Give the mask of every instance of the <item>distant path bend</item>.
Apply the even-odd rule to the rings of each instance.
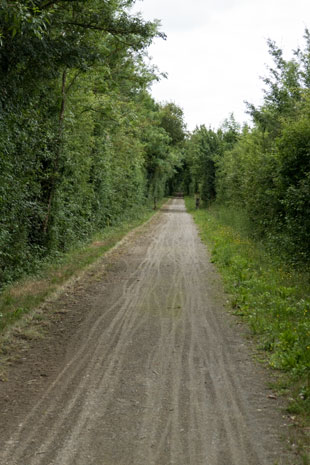
[[[254,365],[248,348],[233,318],[224,308],[224,298],[218,276],[209,260],[205,247],[201,242],[191,216],[185,210],[183,199],[174,199],[163,210],[156,219],[142,228],[142,232],[133,236],[121,251],[112,255],[102,269],[100,281],[93,286],[94,293],[78,297],[87,315],[66,344],[63,359],[52,378],[46,381],[45,391],[31,401],[22,418],[17,414],[0,436],[0,464],[5,465],[250,465],[296,464],[286,454],[278,437],[281,418],[268,394],[261,375],[263,369]],[[66,307],[74,313],[74,303]]]

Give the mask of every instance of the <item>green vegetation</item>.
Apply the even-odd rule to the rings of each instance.
[[[96,233],[118,222],[119,218],[137,206],[142,206],[160,200],[170,189],[170,181],[180,164],[184,134],[183,112],[174,104],[159,105],[151,98],[148,89],[152,82],[160,77],[155,68],[144,63],[144,56],[154,37],[166,38],[156,22],[147,22],[131,13],[130,7],[135,0],[58,0],[51,2],[43,0],[18,0],[13,2],[2,1],[0,7],[0,75],[2,87],[0,103],[0,288],[26,274],[35,272],[46,262],[85,242]]]
[[[187,142],[183,182],[184,190],[187,194],[199,191],[203,200],[207,203],[215,199],[219,202],[245,212],[253,227],[253,233],[257,238],[266,240],[272,249],[285,255],[287,260],[294,264],[309,263],[310,257],[310,118],[310,32],[305,30],[305,49],[295,51],[293,60],[285,60],[282,51],[273,42],[269,40],[269,50],[274,62],[274,67],[269,70],[269,76],[264,79],[265,89],[264,103],[258,108],[248,103],[248,111],[253,119],[252,128],[246,125],[241,129],[232,116],[218,130],[206,129],[203,125],[195,130]]]
[[[265,351],[270,366],[288,373],[296,388],[294,404],[290,408],[300,412],[310,412],[310,293],[309,272],[297,271],[267,251],[263,244],[252,239],[247,217],[239,211],[226,206],[214,205],[207,209],[195,210],[193,198],[186,198],[187,209],[192,213],[197,224],[202,238],[210,247],[212,254],[212,258],[221,273],[235,313],[244,318],[259,342],[259,347]]]
[[[272,367],[288,372],[299,384],[295,410],[300,405],[309,410],[310,324],[309,282],[310,241],[310,32],[305,30],[305,48],[295,51],[292,60],[284,59],[283,52],[271,40],[268,47],[275,63],[266,79],[264,100],[260,108],[247,104],[254,124],[241,127],[231,115],[219,129],[198,127],[190,134],[186,133],[182,110],[173,103],[157,104],[148,92],[152,83],[161,77],[154,66],[146,64],[145,55],[154,37],[165,38],[157,22],[148,22],[130,12],[135,0],[18,0],[11,2],[3,0],[0,6],[0,77],[3,85],[0,94],[0,286],[1,292],[0,329],[15,321],[76,272],[80,262],[82,267],[93,261],[128,229],[117,225],[136,216],[134,212],[156,207],[163,197],[176,191],[199,195],[208,209],[194,212],[204,237],[213,244],[214,258],[223,273],[237,313],[243,315],[269,355]],[[14,291],[10,284],[24,276],[44,273],[34,285],[28,285],[30,292]],[[99,247],[87,246],[97,234]]]
[[[214,260],[222,273],[236,313],[246,319],[253,333],[257,336],[261,348],[267,352],[270,366],[287,374],[291,389],[296,389],[293,402],[290,407],[292,412],[310,412],[310,218],[310,32],[305,30],[305,49],[295,51],[292,60],[285,60],[282,52],[272,40],[268,42],[269,50],[275,64],[264,81],[266,87],[263,105],[258,108],[248,103],[248,110],[253,120],[252,128],[246,125],[242,128],[231,115],[219,129],[215,130],[204,126],[198,127],[188,138],[185,145],[185,159],[182,176],[183,191],[188,195],[200,195],[205,209],[193,210],[193,199],[188,199],[187,204],[199,226],[202,237],[211,247]]]
[[[154,214],[154,210],[149,207],[139,207],[132,210],[115,225],[107,227],[101,232],[96,234],[89,243],[82,247],[74,248],[70,251],[60,256],[56,264],[54,259],[52,264],[41,265],[40,273],[35,276],[25,278],[5,288],[0,297],[0,332],[26,315],[41,304],[62,285],[66,283],[70,278],[77,276],[85,269],[111,248],[131,230],[148,220]]]

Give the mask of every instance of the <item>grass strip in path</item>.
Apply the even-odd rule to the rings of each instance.
[[[238,219],[231,220],[233,216],[230,209],[214,205],[208,209],[195,210],[194,198],[186,198],[186,207],[192,215],[199,229],[201,239],[209,246],[213,261],[222,275],[226,291],[230,296],[231,306],[234,312],[246,321],[257,341],[264,360],[279,373],[278,392],[285,394],[290,400],[289,411],[292,416],[298,414],[310,442],[310,294],[309,271],[296,271],[268,253],[262,245],[252,240],[238,224]]]

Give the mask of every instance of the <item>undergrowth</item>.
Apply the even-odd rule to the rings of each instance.
[[[81,272],[95,261],[119,241],[131,230],[148,220],[155,213],[150,206],[137,208],[128,212],[119,223],[113,226],[107,227],[100,233],[96,234],[88,244],[82,246],[78,243],[76,248],[67,253],[54,256],[52,261],[41,265],[36,275],[28,276],[4,288],[0,294],[0,333],[13,324],[17,323],[22,317],[41,304],[48,297],[71,278]]]
[[[310,295],[309,270],[299,270],[290,267],[279,258],[281,254],[271,254],[263,244],[254,241],[251,236],[247,220],[242,213],[223,206],[214,205],[207,209],[195,210],[193,198],[186,198],[187,208],[192,214],[198,226],[202,240],[210,246],[212,257],[223,277],[225,287],[231,298],[231,304],[234,312],[246,321],[257,338],[260,348],[265,352],[267,361],[271,367],[285,373],[283,382],[291,400],[289,412],[302,414],[305,419],[310,415]]]

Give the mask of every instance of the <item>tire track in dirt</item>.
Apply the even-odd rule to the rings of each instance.
[[[77,333],[68,342],[63,366],[44,394],[35,403],[9,437],[1,438],[0,463],[4,465],[254,465],[292,464],[298,463],[296,457],[288,456],[277,436],[281,417],[270,405],[263,381],[260,377],[261,369],[254,366],[238,330],[232,326],[233,318],[223,310],[223,297],[220,284],[191,218],[185,211],[183,199],[174,199],[161,214],[160,220],[145,227],[144,235],[132,241],[102,278],[102,288],[85,304],[89,313]]]

